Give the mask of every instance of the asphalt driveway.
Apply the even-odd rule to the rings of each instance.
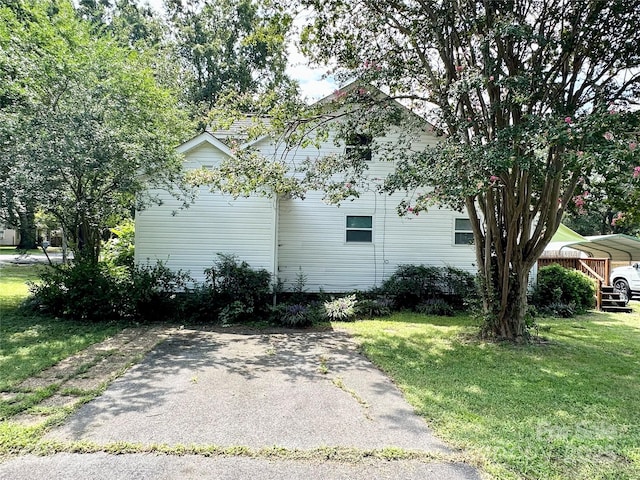
[[[357,461],[277,458],[215,457],[144,454],[111,455],[104,453],[82,454],[59,454],[45,457],[23,456],[0,465],[0,478],[15,479],[121,479],[191,478],[220,479],[260,478],[267,479],[370,479],[374,478],[413,479],[478,479],[480,473],[466,464],[446,460],[456,457],[454,452],[432,435],[425,422],[413,412],[393,383],[358,352],[357,345],[345,334],[338,332],[272,333],[235,333],[180,330],[153,350],[144,360],[110,385],[103,395],[80,408],[65,424],[49,433],[47,439],[68,443],[81,441],[103,444],[125,443],[136,444],[243,446],[255,451],[277,446],[285,451],[302,452],[328,447],[357,452],[393,447],[422,454],[421,460],[383,460],[367,458]],[[432,454],[444,460],[424,460]]]

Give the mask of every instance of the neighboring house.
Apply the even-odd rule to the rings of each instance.
[[[214,263],[217,253],[234,254],[254,267],[266,269],[287,288],[293,284],[299,274],[305,275],[307,291],[343,292],[378,286],[402,264],[421,264],[439,266],[453,266],[474,272],[475,256],[469,220],[464,213],[434,208],[417,216],[399,217],[396,208],[403,195],[387,195],[372,191],[365,192],[356,200],[343,202],[340,207],[323,203],[321,192],[309,192],[304,199],[252,197],[234,199],[229,196],[211,192],[203,186],[195,203],[185,210],[166,193],[163,197],[163,203],[136,214],[136,263],[143,264],[163,260],[170,268],[190,271],[192,276],[201,282],[204,278],[203,271]],[[189,169],[212,166],[226,157],[233,157],[233,152],[225,142],[224,132],[204,132],[177,148],[185,157],[185,167]],[[354,145],[335,146],[334,138],[328,138],[321,146],[301,148],[288,155],[287,160],[294,162],[343,152],[345,148],[360,148],[363,142],[354,134]],[[370,166],[367,176],[381,179],[393,170],[393,163],[380,161],[368,151]],[[270,138],[263,138],[242,147],[256,149],[265,155],[279,154]],[[439,140],[425,128],[425,134],[414,144],[419,147],[434,144]]]
[[[3,224],[0,224],[0,246],[15,246],[19,244],[20,238],[19,231]]]

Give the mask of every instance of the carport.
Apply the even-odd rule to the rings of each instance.
[[[635,237],[622,234],[591,236],[584,237],[565,226],[561,224],[555,235],[538,262],[538,267],[556,263],[568,268],[579,270],[595,280],[597,288],[596,296],[598,309],[617,311],[622,309],[618,295],[610,285],[611,262],[622,262],[630,264],[636,261],[640,261],[640,239]],[[587,255],[587,259],[583,254]]]

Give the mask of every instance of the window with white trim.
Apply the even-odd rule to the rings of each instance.
[[[372,216],[346,216],[346,242],[351,243],[372,243],[373,235],[372,220]]]
[[[472,227],[470,219],[466,218],[456,218],[455,221],[454,241],[455,245],[474,245],[474,239]]]
[[[372,157],[372,153],[371,146],[373,139],[371,135],[356,133],[352,133],[346,140],[345,152],[347,157],[365,161],[371,161]]]

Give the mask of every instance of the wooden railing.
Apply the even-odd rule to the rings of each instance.
[[[540,258],[538,261],[538,267],[543,267],[553,264],[557,264],[563,267],[580,271],[584,273],[595,281],[596,285],[596,308],[601,309],[602,293],[601,289],[602,285],[609,285],[610,269],[610,260],[605,258],[589,258],[567,257],[557,257],[555,258]]]

